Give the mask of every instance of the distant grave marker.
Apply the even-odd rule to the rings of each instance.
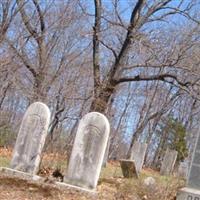
[[[35,102],[29,106],[23,118],[19,131],[14,150],[13,157],[11,161],[10,167],[13,169],[24,172],[32,174],[36,174],[38,171],[41,158],[41,155],[42,151],[45,141],[50,120],[50,112],[48,107],[44,104],[40,102]]]
[[[138,174],[141,171],[143,166],[146,152],[147,148],[147,144],[145,143],[141,143],[137,141],[133,144],[133,146],[131,154],[131,160],[134,160]]]
[[[184,161],[185,162],[180,162],[178,169],[178,176],[185,178],[187,178],[188,172],[188,162]]]
[[[163,175],[167,175],[165,176],[169,175],[173,172],[175,163],[176,163],[177,156],[178,152],[174,150],[167,149],[165,153],[165,154],[161,167],[160,174]]]
[[[110,130],[110,126],[108,121],[106,117],[102,114],[97,112],[92,112],[85,115],[81,120],[79,124],[72,151],[67,172],[64,179],[64,182],[80,187],[87,189],[95,189],[98,181],[101,169],[106,148],[108,140]]]
[[[136,167],[135,162],[132,160],[120,159],[122,160],[118,160],[120,161],[120,165],[122,170],[122,173],[125,178],[133,178],[133,177],[137,178],[139,177]]]

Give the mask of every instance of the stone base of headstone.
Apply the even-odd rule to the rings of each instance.
[[[42,177],[35,175],[34,175],[27,173],[16,170],[10,168],[0,167],[0,174],[4,176],[8,176],[14,178],[18,178],[24,180],[29,180],[38,181],[42,180]]]
[[[185,187],[178,191],[176,200],[200,200],[200,190],[192,189],[194,188],[189,188]]]
[[[41,177],[37,175],[33,175],[23,172],[15,170],[10,168],[0,167],[0,174],[1,176],[5,176],[11,178],[17,178],[23,180],[29,181],[33,183],[51,184],[51,186],[59,189],[70,190],[76,191],[80,193],[86,193],[87,195],[94,196],[94,197],[98,194],[97,191],[93,190],[91,190],[68,184],[67,184],[63,182],[59,182],[43,177]]]
[[[134,160],[129,160],[121,159],[123,160],[119,160],[121,167],[123,176],[126,178],[131,178],[136,177],[134,178],[139,178],[138,171],[137,173],[136,166]]]
[[[62,182],[55,182],[55,184],[58,188],[66,190],[73,190],[84,193],[90,194],[91,196],[95,196],[99,193],[95,190],[91,190],[87,189],[72,185]]]

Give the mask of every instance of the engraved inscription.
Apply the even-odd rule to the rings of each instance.
[[[187,198],[187,200],[200,200],[200,198],[199,197],[195,197],[191,195],[188,195]]]
[[[93,125],[90,124],[85,127],[85,136],[84,140],[85,146],[85,162],[91,163],[95,162],[97,155],[98,157],[97,153],[98,151],[94,152],[96,151],[94,150],[100,146],[97,145],[99,141],[100,142],[101,130],[97,127]]]
[[[94,112],[86,114],[80,122],[75,139],[74,144],[68,166],[67,173],[65,176],[64,181],[73,185],[89,189],[94,189],[97,185],[98,180],[102,166],[103,158],[105,152],[109,134],[110,128],[109,123],[106,117],[100,113]]]
[[[34,174],[37,173],[40,161],[40,157],[47,133],[48,123],[49,125],[50,112],[48,108],[45,104],[38,102],[31,104],[29,108],[27,110],[23,118],[20,128],[16,142],[12,160],[10,164],[11,168],[25,172],[32,173]]]
[[[192,200],[192,196],[190,195],[188,195],[187,200]]]

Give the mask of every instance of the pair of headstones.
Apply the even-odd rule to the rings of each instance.
[[[130,159],[126,160],[124,159],[120,160],[120,163],[122,171],[124,177],[129,178],[134,177],[138,178],[143,166],[146,152],[147,148],[147,144],[145,143],[141,143],[137,141],[135,142],[134,142],[131,154]]]
[[[95,189],[98,181],[105,151],[109,135],[110,130],[110,126],[108,121],[106,117],[98,112],[92,112],[85,115],[81,120],[78,128],[67,171],[64,180],[64,182],[77,186],[88,189]],[[19,132],[14,150],[14,152],[10,167],[13,169],[35,175],[38,171],[41,158],[41,155],[47,134],[50,120],[50,113],[49,109],[45,104],[38,102],[31,104],[26,112],[23,118]]]

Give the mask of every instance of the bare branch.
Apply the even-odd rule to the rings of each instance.
[[[121,78],[117,79],[119,80],[115,80],[115,84],[119,84],[124,82],[139,81],[153,81],[157,80],[170,83],[174,83],[167,80],[167,78],[171,78],[171,79],[176,81],[179,85],[186,87],[192,84],[189,82],[181,82],[177,77],[177,76],[170,74],[157,74],[159,75],[154,75],[146,76],[138,75],[133,77],[127,78],[129,77]]]
[[[33,2],[35,6],[39,16],[40,23],[40,27],[42,34],[44,33],[45,29],[45,24],[42,12],[39,5],[37,0],[33,0]]]

